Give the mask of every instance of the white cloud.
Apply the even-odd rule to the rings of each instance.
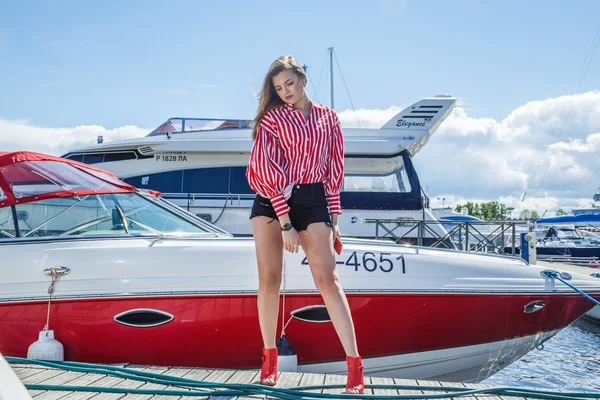
[[[414,162],[423,187],[428,191],[432,206],[446,205],[451,206],[469,201],[500,201],[515,208],[516,213],[525,208],[536,210],[541,214],[547,209],[550,216],[556,208],[570,209],[589,206],[593,195],[600,184],[600,159],[597,155],[600,148],[600,92],[590,92],[575,96],[567,96],[531,102],[517,108],[501,122],[488,118],[471,118],[465,108],[458,106],[415,158]],[[67,128],[50,128],[34,126],[25,121],[0,120],[0,151],[30,150],[56,155],[61,155],[74,148],[95,143],[100,134],[108,141],[145,136],[151,130],[132,126],[109,129],[96,125]],[[348,110],[338,113],[343,127],[379,128],[403,109],[403,107],[391,107],[387,109],[360,109],[355,112]]]
[[[471,118],[465,108],[458,105],[414,160],[423,187],[427,189],[433,206],[454,205],[470,201],[501,201],[519,211],[526,208],[537,210],[540,214],[547,210],[550,216],[558,206],[567,209],[590,206],[592,196],[600,183],[600,160],[597,156],[600,142],[600,92],[589,92],[580,95],[566,96],[531,102],[517,108],[501,122],[488,118]],[[363,127],[380,127],[402,109],[393,107],[386,110],[358,110],[357,115]],[[343,126],[357,126],[356,118],[351,110],[338,113]],[[526,192],[525,201],[521,200]]]
[[[382,126],[397,114],[401,112],[404,108],[393,106],[385,110],[377,109],[359,109],[355,112],[352,110],[347,110],[339,112],[338,115],[340,121],[344,127],[379,128]]]
[[[71,128],[51,128],[34,126],[26,121],[18,120],[6,120],[0,119],[0,151],[14,151],[25,150],[39,152],[59,156],[66,153],[71,149],[95,143],[98,136],[103,136],[104,141],[110,141],[126,139],[143,136],[149,133],[152,129],[145,129],[133,126],[125,126],[109,130],[99,125],[79,126]]]
[[[585,141],[581,139],[574,139],[569,142],[558,142],[553,144],[548,147],[551,149],[557,151],[570,152],[587,153],[595,151],[600,149],[600,133],[588,135]]]

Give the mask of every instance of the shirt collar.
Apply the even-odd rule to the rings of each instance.
[[[286,102],[284,108],[290,112],[295,111],[294,105],[287,103]],[[310,99],[308,99],[312,107],[322,108],[323,106],[309,98]]]

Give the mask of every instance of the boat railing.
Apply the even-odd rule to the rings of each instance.
[[[361,219],[362,223],[375,224],[375,238],[390,239],[397,243],[442,248],[452,248],[465,251],[500,254],[514,256],[518,256],[518,234],[525,229],[520,221],[466,221],[420,220],[400,218],[396,219]],[[445,228],[440,230],[439,225]]]
[[[574,257],[567,255],[538,255],[537,258],[538,260],[552,263],[560,263],[595,268],[600,268],[600,257],[594,257],[596,256],[588,257]]]
[[[252,126],[252,120],[242,119],[224,119],[200,118],[172,117],[151,132],[147,136],[179,134],[191,132],[212,131],[220,130],[243,129],[250,129]]]

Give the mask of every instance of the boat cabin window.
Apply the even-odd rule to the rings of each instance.
[[[344,182],[343,191],[348,192],[377,192],[400,193],[408,193],[412,190],[408,175],[405,168],[403,167],[387,175],[361,175],[347,174],[344,178]]]
[[[125,223],[129,234],[185,234],[206,233],[206,230],[153,203],[136,193],[122,193],[116,194],[87,195],[76,197],[57,198],[16,205],[20,237],[46,237],[53,236],[126,234]],[[4,231],[10,232],[8,225]]]
[[[576,240],[581,239],[581,237],[576,230],[572,229],[567,229],[561,228],[563,229],[556,229],[556,235],[558,239],[567,240]]]
[[[81,162],[88,164],[93,164],[97,163],[118,161],[129,160],[133,160],[138,158],[134,151],[124,151],[122,152],[93,153],[81,154],[68,154],[63,157],[65,158]]]
[[[142,175],[122,179],[127,183],[139,188],[157,190],[164,194],[171,193],[224,194],[254,194],[245,176],[246,167],[215,167],[213,168],[207,168],[191,169],[171,171]]]

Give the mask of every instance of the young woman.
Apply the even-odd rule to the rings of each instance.
[[[253,235],[255,240],[259,278],[258,301],[259,321],[264,344],[261,383],[267,385],[275,385],[277,377],[277,350],[275,341],[282,267],[283,250],[297,253],[300,245],[306,254],[312,275],[345,351],[348,370],[347,393],[356,394],[364,392],[363,361],[358,353],[353,323],[348,303],[335,270],[334,239],[339,236],[338,215],[342,213],[339,193],[342,189],[344,169],[344,142],[337,114],[330,108],[308,99],[305,89],[307,78],[303,69],[292,56],[281,56],[272,63],[263,83],[259,106],[252,134],[254,142],[246,175],[251,187],[257,194],[251,213]]]

